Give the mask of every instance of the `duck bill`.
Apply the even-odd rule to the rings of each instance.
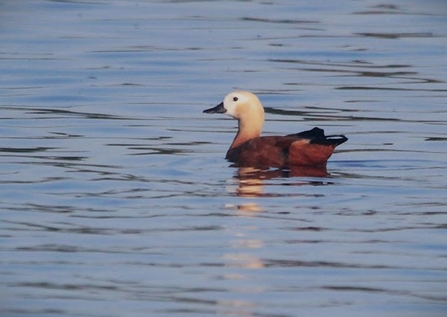
[[[223,102],[214,107],[204,110],[203,113],[224,113],[228,110],[224,108],[224,106]]]

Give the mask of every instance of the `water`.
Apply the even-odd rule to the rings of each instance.
[[[0,6],[0,108],[0,203],[1,225],[0,307],[2,316],[426,316],[445,316],[447,309],[447,149],[446,145],[447,105],[447,9],[442,1],[220,1],[1,1]],[[264,134],[286,134],[320,126],[329,134],[345,133],[350,139],[330,158],[327,178],[299,171],[295,174],[271,170],[262,172],[231,167],[223,158],[235,132],[236,123],[223,116],[203,115],[201,111],[218,103],[233,88],[250,90],[258,94],[268,111]]]

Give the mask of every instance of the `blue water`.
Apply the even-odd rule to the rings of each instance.
[[[0,2],[0,311],[2,316],[302,316],[445,316],[447,311],[447,134],[447,8],[442,1],[250,1],[79,1],[9,0]],[[350,140],[339,147],[327,165],[328,177],[233,168],[224,158],[238,125],[228,117],[202,114],[203,110],[219,103],[234,88],[256,92],[267,110],[264,135],[288,134],[319,126],[329,134],[346,134]]]

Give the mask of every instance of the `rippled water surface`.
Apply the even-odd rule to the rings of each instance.
[[[0,312],[5,316],[447,316],[447,7],[442,0],[330,1],[80,1],[0,1],[0,232]],[[350,140],[339,147],[327,165],[327,178],[308,171],[291,171],[236,169],[223,159],[238,124],[224,116],[202,114],[203,110],[217,104],[233,88],[250,90],[258,94],[266,109],[265,135],[286,134],[320,126],[329,134],[345,133]]]

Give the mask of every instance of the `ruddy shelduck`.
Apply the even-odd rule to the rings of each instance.
[[[248,166],[262,168],[276,167],[277,168],[291,168],[294,166],[325,166],[328,160],[337,146],[349,140],[343,135],[333,135],[325,136],[324,130],[316,127],[310,130],[284,136],[268,136],[260,137],[264,121],[264,109],[258,97],[252,93],[245,91],[233,91],[227,95],[221,103],[215,107],[202,111],[205,113],[224,113],[238,120],[238,131],[226,155],[226,159],[240,167]]]

